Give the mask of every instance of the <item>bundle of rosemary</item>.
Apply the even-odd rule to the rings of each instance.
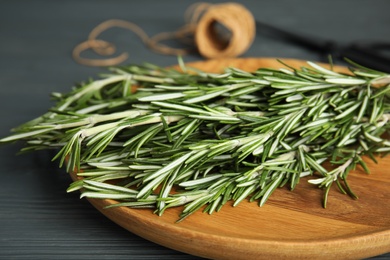
[[[55,158],[70,171],[76,170],[82,179],[71,184],[68,191],[82,190],[81,197],[113,199],[118,202],[115,206],[155,208],[159,216],[168,208],[184,205],[179,221],[201,208],[210,213],[220,209],[227,201],[233,200],[235,205],[248,198],[262,206],[277,187],[289,185],[292,191],[303,176],[316,175],[308,181],[324,189],[324,207],[331,187],[334,183],[342,192],[355,197],[347,182],[348,173],[358,165],[369,171],[361,156],[366,155],[375,161],[375,153],[387,154],[390,150],[390,141],[382,137],[389,131],[390,107],[389,96],[390,86],[389,81],[390,75],[359,66],[351,62],[350,74],[338,73],[308,61],[308,66],[297,69],[288,66],[279,70],[262,68],[251,73],[230,67],[220,74],[209,73],[185,67],[180,59],[182,71],[157,67],[150,64],[112,68],[104,78],[84,83],[66,94],[52,93],[57,104],[45,114],[15,129],[13,136],[2,138],[0,142],[9,142],[22,139],[26,141],[25,151],[54,148],[59,150]],[[331,162],[332,170],[323,166],[324,162]]]

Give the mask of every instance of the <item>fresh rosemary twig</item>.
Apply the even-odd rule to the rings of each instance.
[[[27,143],[25,150],[60,149],[54,159],[59,159],[61,166],[64,162],[68,171],[76,170],[83,179],[72,183],[67,191],[82,190],[82,197],[118,200],[118,206],[155,208],[159,216],[168,208],[184,205],[180,221],[201,208],[210,213],[217,211],[228,201],[233,200],[235,205],[248,198],[262,206],[276,188],[287,185],[294,189],[302,177],[310,175],[321,175],[308,181],[325,190],[324,201],[325,207],[331,185],[335,182],[341,191],[355,197],[347,182],[348,173],[358,165],[369,171],[362,157],[366,155],[375,160],[375,153],[387,154],[390,150],[390,141],[383,136],[388,134],[390,114],[389,99],[390,86],[389,81],[390,75],[364,68],[352,63],[351,74],[343,74],[327,69],[308,61],[309,66],[298,69],[260,69],[251,73],[231,67],[221,74],[208,73],[185,68],[186,73],[150,65],[115,68],[102,79],[83,84],[67,94],[54,93],[57,104],[46,114],[15,129],[15,134],[0,140],[4,143],[22,139]],[[329,170],[322,165],[327,161],[336,168]],[[137,90],[132,94],[131,87],[137,85]]]

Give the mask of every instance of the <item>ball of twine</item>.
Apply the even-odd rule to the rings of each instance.
[[[201,18],[197,24],[195,32],[195,40],[198,51],[203,56],[207,58],[214,58],[235,57],[240,55],[246,51],[252,44],[255,34],[255,21],[250,11],[240,4],[234,3],[230,3],[224,4],[210,6]],[[217,23],[222,25],[230,31],[230,35],[224,40],[214,27]]]
[[[93,59],[83,57],[82,53],[87,50],[92,50],[99,55],[104,56],[111,56],[115,54],[116,48],[113,43],[98,38],[103,32],[111,28],[116,27],[129,30],[136,34],[148,48],[158,53],[168,55],[182,56],[196,51],[205,58],[218,58],[235,57],[244,53],[252,44],[255,34],[255,21],[250,11],[241,4],[229,2],[220,4],[197,3],[189,7],[185,13],[185,24],[180,28],[173,32],[163,32],[150,37],[137,25],[129,21],[114,19],[105,21],[94,28],[90,33],[87,40],[77,45],[73,51],[73,56],[74,60],[81,64],[89,66],[110,66],[117,65],[128,59],[128,53],[124,52],[117,56],[111,58]],[[187,48],[175,48],[162,43],[170,39],[178,40],[190,47]]]

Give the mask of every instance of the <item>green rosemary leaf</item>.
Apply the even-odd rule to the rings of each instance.
[[[222,175],[218,174],[220,175],[211,175],[207,177],[199,179],[192,180],[180,183],[179,186],[184,187],[189,187],[214,181],[222,177]]]
[[[243,190],[238,198],[236,198],[234,202],[233,207],[237,206],[240,202],[247,198],[249,194],[253,193],[257,187],[255,186],[257,185],[251,185],[249,186],[244,189]]]
[[[363,79],[351,78],[327,78],[326,81],[327,82],[340,85],[359,85],[368,83]]]
[[[132,194],[136,194],[138,193],[137,191],[122,187],[101,182],[94,181],[90,180],[84,180],[84,183],[92,186],[100,188],[100,189],[110,191],[124,193]]]
[[[113,193],[99,192],[90,191],[86,192],[82,192],[80,198],[89,197],[87,198],[105,199],[114,199],[118,200],[123,199],[133,199],[134,197],[135,196],[131,194],[117,193]]]
[[[353,112],[359,107],[361,106],[361,102],[358,102],[358,103],[347,109],[343,112],[335,117],[335,120],[337,120],[345,117]]]
[[[316,171],[317,171],[323,175],[326,175],[327,174],[327,170],[320,165],[317,161],[313,159],[310,155],[306,154],[306,158],[305,159],[309,166],[310,166]]]
[[[329,192],[331,188],[332,184],[331,182],[327,187],[326,185],[324,196],[323,203],[323,207],[326,208],[327,206]]]
[[[322,74],[332,76],[342,76],[342,75],[331,70],[326,69],[321,66],[320,66],[315,63],[308,61],[307,63],[313,68],[317,71],[321,73]]]
[[[356,119],[356,122],[360,122],[363,117],[363,116],[366,112],[368,103],[369,97],[367,94],[363,99],[363,101],[358,115]]]
[[[0,142],[10,142],[22,139],[30,138],[31,137],[45,133],[50,131],[53,129],[50,127],[48,127],[46,128],[33,131],[26,132],[18,134],[12,135],[11,136],[0,139]]]
[[[260,207],[262,207],[266,202],[275,189],[279,186],[283,179],[285,175],[283,174],[279,174],[277,178],[271,182],[271,184],[265,189],[265,193],[263,194],[259,204]]]
[[[153,173],[146,176],[143,181],[148,183],[147,185],[140,190],[138,195],[136,196],[139,198],[143,197],[146,194],[152,189],[154,190],[171,171],[177,167],[178,167],[194,153],[192,152],[191,152],[184,155],[173,161],[169,164]]]
[[[304,86],[296,89],[298,92],[313,91],[318,91],[322,90],[322,91],[331,89],[336,87],[336,85],[334,84],[316,84],[314,85]]]
[[[384,74],[383,72],[380,72],[363,66],[353,61],[348,58],[344,58],[345,61],[354,66],[354,68],[352,68],[352,70],[355,74],[356,71],[361,71],[371,73],[375,75],[377,77]]]
[[[148,96],[139,98],[139,101],[145,102],[146,101],[159,101],[164,100],[177,99],[185,96],[185,94],[181,92],[176,93],[160,94],[152,95]]]
[[[282,172],[293,173],[298,173],[298,171],[294,169],[291,169],[287,167],[273,166],[266,166],[267,170],[274,171]],[[293,160],[292,162],[294,162]]]
[[[202,114],[208,114],[207,111],[194,107],[192,107],[187,105],[173,104],[175,103],[159,102],[155,101],[151,103],[162,107],[169,108],[182,111],[193,113]]]
[[[354,199],[358,199],[358,197],[351,189],[346,179],[342,179],[344,180],[345,188],[346,186],[346,191],[349,196]]]
[[[383,96],[389,92],[390,92],[390,84],[388,85],[387,86],[382,88],[382,89],[372,96],[371,95],[371,99],[374,99],[378,97]]]

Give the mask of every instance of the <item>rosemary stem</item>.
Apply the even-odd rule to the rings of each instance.
[[[131,123],[115,122],[105,124],[85,129],[82,130],[78,133],[80,137],[84,139],[84,138],[92,136],[97,134],[106,130],[109,130],[115,128],[119,126],[122,128],[128,128],[133,127],[150,124],[163,122],[160,116],[161,114],[156,113],[153,118],[151,118],[147,120],[135,123]],[[183,118],[183,116],[165,116],[164,118],[167,123],[177,122]]]
[[[117,122],[111,122],[113,123],[109,123],[93,127],[85,129],[80,130],[77,134],[81,138],[83,139],[97,134],[106,130],[113,129],[111,128],[115,128],[121,123]]]
[[[162,84],[163,83],[173,83],[173,80],[171,78],[167,78],[155,77],[143,75],[137,75],[133,74],[132,77],[134,80],[139,81],[145,82],[156,83]]]
[[[124,111],[110,114],[106,115],[93,115],[83,119],[77,122],[63,124],[59,124],[55,125],[54,129],[58,130],[63,129],[77,127],[85,125],[95,125],[95,124],[107,121],[111,121],[120,119],[125,118],[133,118],[139,116],[148,114],[151,111],[145,110],[127,110],[129,111]]]

